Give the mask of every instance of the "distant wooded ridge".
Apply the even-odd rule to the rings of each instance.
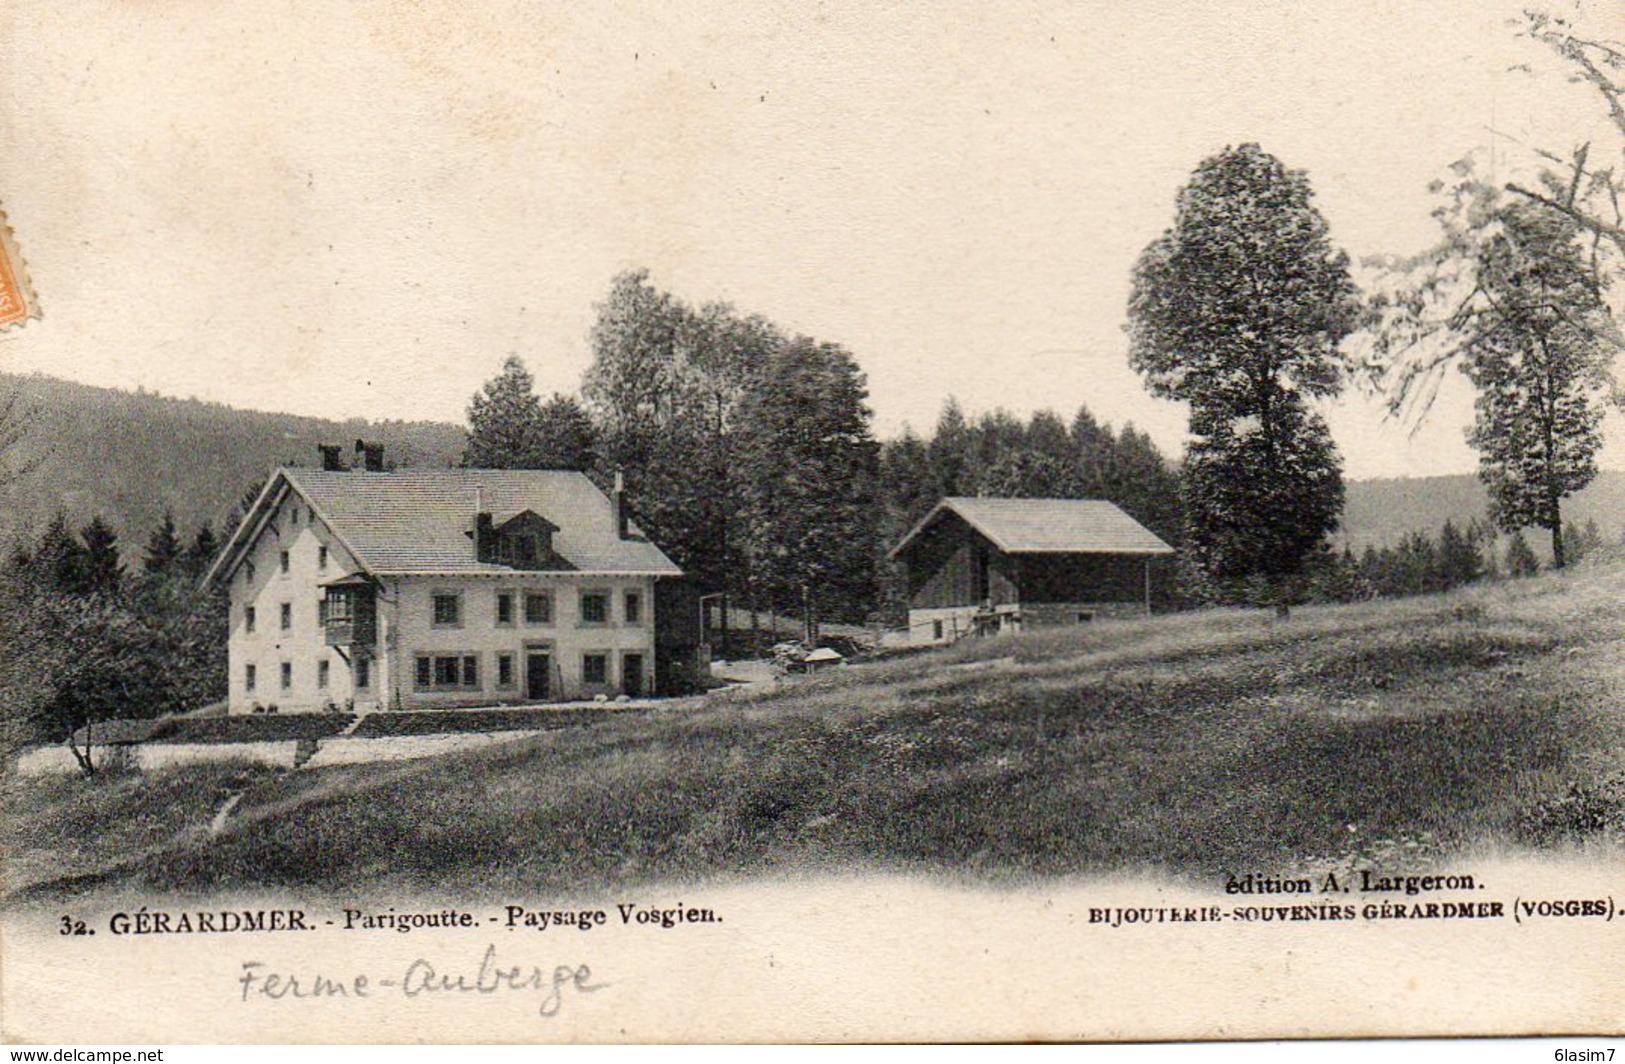
[[[465,445],[464,426],[439,422],[351,419],[342,421],[235,408],[223,404],[87,385],[40,375],[0,375],[0,391],[20,390],[34,415],[21,457],[32,469],[20,482],[0,490],[0,534],[6,543],[22,532],[38,532],[59,508],[76,527],[99,513],[118,534],[128,562],[136,561],[140,546],[168,508],[185,537],[206,521],[222,533],[243,493],[277,465],[316,465],[318,443],[352,444],[359,437],[384,443],[387,463],[398,468],[458,465]],[[1349,481],[1342,527],[1333,537],[1335,547],[1392,546],[1411,531],[1435,532],[1447,519],[1461,525],[1485,515],[1487,495],[1475,476],[1466,475]],[[1592,485],[1565,503],[1564,522],[1575,529],[1592,520],[1611,539],[1625,533],[1625,472],[1603,471]]]

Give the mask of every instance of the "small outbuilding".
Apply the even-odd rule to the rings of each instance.
[[[990,634],[1036,627],[1088,623],[1098,618],[1143,615],[1150,611],[1154,559],[1174,554],[1173,549],[1111,502],[1097,500],[947,497],[938,503],[889,553],[906,567],[910,644],[949,643],[968,634]]]

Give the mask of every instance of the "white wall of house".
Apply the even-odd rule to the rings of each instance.
[[[516,572],[453,577],[418,576],[390,579],[380,605],[381,637],[392,663],[386,697],[391,708],[535,702],[527,673],[531,654],[548,654],[547,701],[620,695],[630,687],[650,693],[654,678],[653,578],[545,572]],[[604,620],[590,620],[583,609],[589,596],[598,596]],[[499,619],[499,595],[508,597],[508,620]],[[625,681],[628,667],[636,673],[634,684]],[[589,669],[602,667],[600,678],[589,675]],[[534,608],[539,595],[547,609]],[[437,621],[436,597],[443,599]],[[429,683],[422,683],[426,667]]]
[[[330,703],[342,707],[355,695],[350,664],[334,649],[327,646],[319,612],[324,593],[320,585],[355,570],[355,562],[297,493],[289,491],[266,523],[230,582],[229,685],[229,712],[242,713],[275,705],[279,712],[318,711]],[[287,552],[286,569],[281,558]]]
[[[548,654],[547,701],[652,691],[654,682],[654,581],[652,577],[545,572],[384,577],[378,595],[378,642],[375,655],[364,666],[366,686],[357,686],[357,654],[328,646],[320,617],[324,583],[357,570],[357,564],[297,492],[289,490],[234,573],[230,586],[229,711],[241,714],[276,707],[276,712],[317,712],[329,707],[371,709],[517,704],[535,701],[527,674],[531,653]],[[455,621],[436,620],[436,595],[455,600]],[[534,609],[527,616],[526,595],[545,595],[549,606],[544,620]],[[587,596],[600,596],[604,620],[586,617]],[[510,596],[510,620],[498,620],[498,595]],[[430,683],[420,683],[419,658],[427,659]]]
[[[974,630],[974,617],[979,609],[975,605],[910,609],[909,614],[908,643],[915,646],[951,643]]]
[[[1122,618],[1147,616],[1147,609],[1143,603],[1127,602],[1084,602],[1073,603],[1007,604],[995,608],[999,619],[995,632],[1014,632],[1039,628],[1056,627]],[[908,646],[948,645],[967,634],[975,634],[978,606],[955,606],[909,610]]]

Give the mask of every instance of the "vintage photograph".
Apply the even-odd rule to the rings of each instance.
[[[1625,1003],[1625,7],[1616,2],[817,4],[47,4],[24,0],[0,10],[0,1033],[31,1044],[1060,1041],[1620,1035]]]

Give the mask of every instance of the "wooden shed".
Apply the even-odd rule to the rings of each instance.
[[[909,604],[909,642],[916,644],[947,643],[968,634],[988,634],[1034,627],[1086,623],[1102,617],[1146,614],[1150,608],[1154,559],[1173,554],[1173,549],[1112,503],[1100,500],[948,497],[940,501],[889,554],[906,567]]]

